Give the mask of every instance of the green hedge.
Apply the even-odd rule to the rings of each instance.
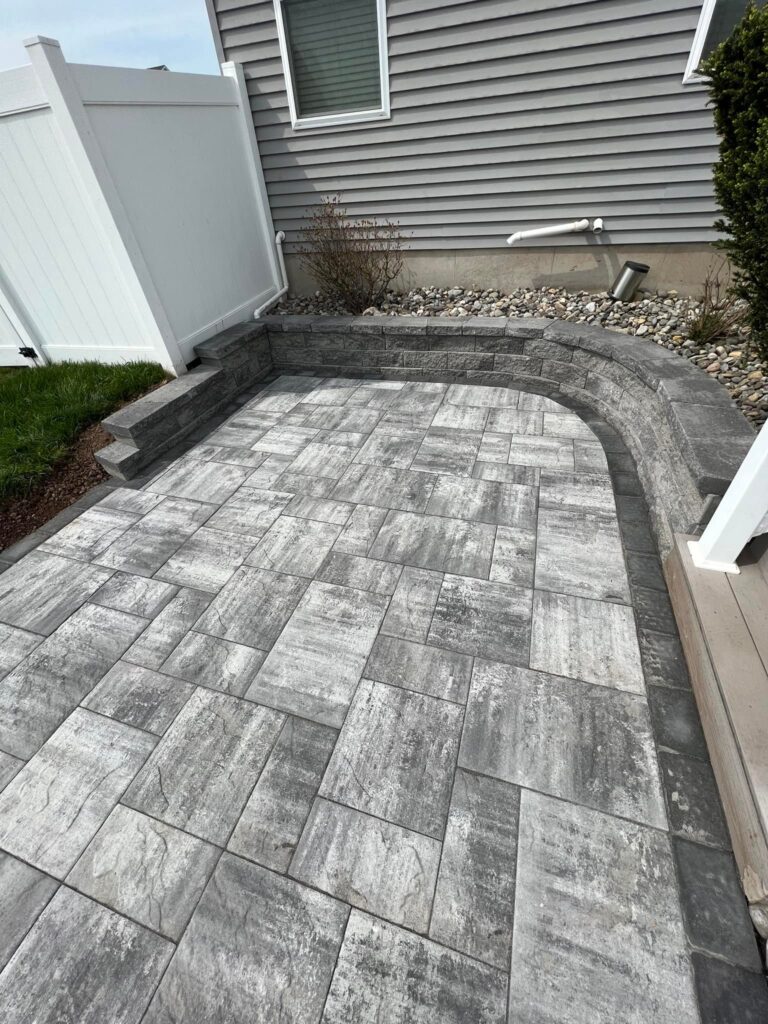
[[[723,216],[715,225],[726,236],[716,244],[725,252],[735,269],[734,291],[750,304],[749,318],[754,342],[760,353],[768,359],[768,6],[756,6],[753,2],[729,39],[719,46],[702,65],[701,70],[710,79],[710,93],[720,145],[719,159],[714,168],[715,194]]]

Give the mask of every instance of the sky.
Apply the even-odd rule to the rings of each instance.
[[[143,68],[164,64],[174,71],[218,74],[219,69],[204,0],[0,0],[0,71],[28,63],[22,40],[35,35],[52,37],[60,42],[65,58],[71,62]]]

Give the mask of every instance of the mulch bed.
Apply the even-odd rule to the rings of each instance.
[[[109,477],[94,458],[94,453],[112,442],[112,438],[98,422],[84,429],[74,443],[71,451],[53,470],[47,478],[36,485],[28,495],[11,499],[0,505],[0,551],[8,547],[43,525],[54,516],[75,502],[94,486]]]

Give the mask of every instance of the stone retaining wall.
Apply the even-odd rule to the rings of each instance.
[[[240,391],[264,378],[273,369],[265,324],[251,321],[230,328],[194,347],[202,365],[111,415],[101,423],[116,440],[96,454],[96,459],[110,475],[126,480],[136,476],[159,456],[185,438],[204,420],[211,417]]]
[[[110,474],[126,480],[134,476],[243,390],[275,371],[488,385],[515,388],[543,394],[575,410],[589,422],[590,410],[609,423],[616,433],[608,434],[596,419],[595,430],[610,455],[617,491],[621,494],[621,460],[632,457],[643,486],[658,546],[664,555],[671,549],[673,533],[697,533],[708,520],[756,435],[720,385],[677,354],[647,341],[589,325],[549,320],[492,318],[338,317],[270,316],[226,330],[195,348],[202,366],[110,416],[103,424],[117,440],[96,455]]]
[[[647,341],[589,325],[547,320],[468,317],[463,319],[398,317],[271,317],[265,317],[274,370],[346,376],[378,376],[397,379],[455,382],[517,388],[544,394],[583,413],[589,408],[612,425],[626,445],[636,465],[648,502],[657,542],[664,555],[670,550],[674,532],[696,533],[707,522],[756,435],[732,402],[724,388],[677,354]]]

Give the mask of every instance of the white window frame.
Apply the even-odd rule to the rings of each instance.
[[[381,102],[380,108],[327,114],[305,117],[299,117],[296,103],[287,36],[283,17],[282,0],[274,0],[275,14],[280,52],[292,125],[294,130],[339,126],[391,118],[390,110],[386,0],[376,0]]]
[[[707,78],[697,72],[700,63],[705,42],[716,7],[718,0],[703,0],[702,9],[683,78],[683,85],[703,85],[707,83]]]

